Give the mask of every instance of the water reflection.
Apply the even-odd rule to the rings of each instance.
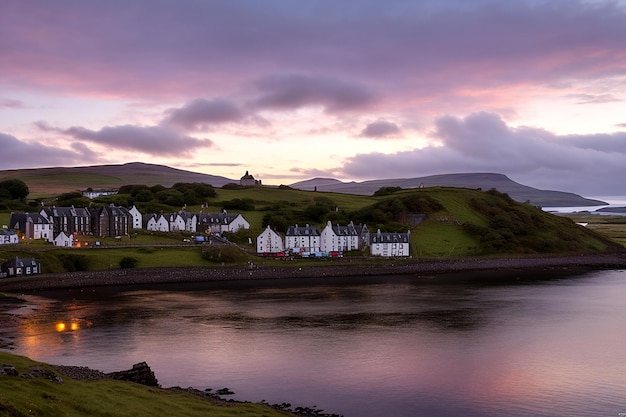
[[[28,300],[37,307],[21,311],[15,350],[39,360],[65,364],[87,365],[108,372],[147,360],[164,386],[232,387],[241,399],[314,405],[349,416],[442,416],[465,414],[478,416],[579,415],[615,415],[623,404],[621,395],[626,389],[624,341],[626,326],[622,318],[626,312],[626,274],[622,271],[607,271],[561,279],[497,282],[475,281],[441,285],[412,277],[382,277],[366,285],[349,282],[326,286],[226,287],[121,290],[107,289]],[[63,332],[55,327],[64,322]]]

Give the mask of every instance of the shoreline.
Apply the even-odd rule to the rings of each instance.
[[[332,278],[389,275],[409,275],[428,276],[467,272],[496,271],[525,271],[540,270],[547,271],[580,269],[619,269],[626,268],[626,250],[616,253],[551,256],[534,256],[495,258],[449,258],[418,260],[399,260],[382,265],[352,264],[344,261],[336,264],[313,265],[301,267],[287,266],[258,266],[249,267],[235,266],[139,268],[43,274],[26,277],[0,279],[0,292],[30,292],[67,289],[154,284],[185,284],[198,283],[273,280],[280,280],[294,278]]]

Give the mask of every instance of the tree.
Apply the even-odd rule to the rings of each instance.
[[[2,193],[1,190],[5,190],[10,197],[10,199],[25,199],[29,193],[29,189],[27,185],[22,181],[18,179],[8,179],[0,182],[0,194],[7,194],[7,193]]]
[[[67,206],[82,207],[86,207],[90,205],[91,201],[89,198],[85,197],[79,192],[70,192],[68,193],[64,193],[58,196],[56,203],[58,206],[62,206],[69,207]]]
[[[402,190],[402,188],[398,186],[385,186],[380,188],[372,194],[374,195],[372,196],[386,196],[394,193],[398,191]]]

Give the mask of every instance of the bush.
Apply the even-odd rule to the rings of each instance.
[[[387,196],[396,192],[402,190],[402,188],[398,186],[386,186],[380,188],[372,194],[376,197],[379,196]]]
[[[138,259],[137,259],[133,257],[125,257],[120,260],[120,267],[124,269],[136,267],[138,263]]]
[[[89,261],[88,257],[84,255],[74,254],[60,254],[56,257],[58,257],[62,264],[65,271],[70,272],[84,271],[88,270],[89,265]]]
[[[222,202],[222,208],[228,210],[254,211],[255,209],[254,200],[247,198],[235,198],[235,199],[227,201]]]
[[[247,255],[243,252],[235,247],[226,245],[210,245],[202,248],[202,257],[207,260],[212,262],[216,262],[233,263],[243,262],[247,260]]]

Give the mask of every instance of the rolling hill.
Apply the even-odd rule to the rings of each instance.
[[[318,178],[291,184],[292,188],[307,190],[328,191],[351,194],[370,195],[382,187],[400,187],[404,189],[439,186],[488,190],[494,188],[501,192],[509,194],[514,200],[521,202],[529,202],[534,205],[545,207],[566,207],[607,205],[607,203],[598,200],[588,199],[573,193],[548,190],[542,190],[523,185],[513,181],[503,174],[491,173],[463,173],[461,174],[447,174],[405,179],[388,179],[359,182],[342,182],[334,179]]]
[[[134,162],[125,164],[76,167],[59,167],[0,171],[0,180],[6,178],[18,178],[27,184],[32,194],[38,197],[92,188],[118,188],[123,185],[140,184],[151,186],[159,184],[169,187],[178,182],[204,182],[216,187],[239,181],[224,177],[188,171],[162,165]],[[360,182],[344,182],[330,178],[317,178],[290,184],[292,188],[303,190],[329,191],[339,193],[361,195],[371,195],[382,187],[400,187],[404,189],[439,186],[488,190],[494,188],[511,196],[514,200],[544,207],[591,206],[607,205],[605,202],[585,198],[577,194],[559,191],[542,190],[520,184],[502,174],[492,173],[466,173],[462,174],[449,174],[403,179],[385,179]]]
[[[89,187],[94,188],[118,188],[122,185],[137,184],[144,184],[150,186],[160,184],[167,187],[179,182],[203,182],[218,187],[237,181],[223,177],[182,170],[161,165],[135,162],[117,165],[103,165],[79,167],[59,167],[0,171],[0,179],[7,178],[17,178],[25,182],[33,194],[55,194],[85,189]]]

